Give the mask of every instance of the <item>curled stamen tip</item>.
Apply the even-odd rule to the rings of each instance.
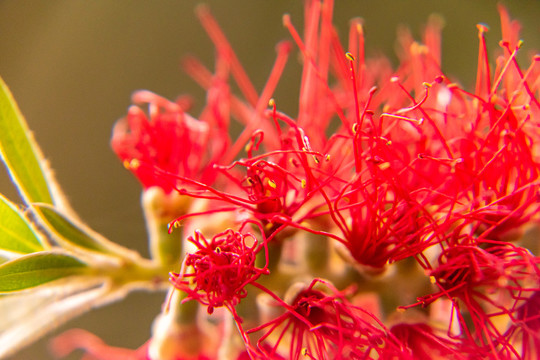
[[[211,12],[210,11],[209,6],[205,4],[198,4],[195,8],[195,10],[196,14],[207,13]]]
[[[432,86],[433,85],[427,82],[423,82],[422,85],[426,88],[431,88]]]
[[[478,23],[477,26],[478,30],[483,33],[484,32],[490,31],[489,30],[489,26],[487,24],[483,23]]]
[[[355,61],[355,59],[353,55],[349,52],[346,52],[345,56],[346,56],[348,60],[353,61]]]
[[[286,13],[285,13],[282,18],[282,20],[283,26],[287,27],[288,26],[291,24],[290,18],[290,14]]]

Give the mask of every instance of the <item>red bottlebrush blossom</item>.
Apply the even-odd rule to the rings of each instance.
[[[213,312],[215,308],[224,306],[235,314],[234,308],[247,294],[246,286],[255,281],[262,275],[268,273],[266,268],[257,268],[255,264],[257,254],[264,248],[265,244],[259,244],[252,235],[246,235],[229,229],[222,233],[215,236],[209,241],[198,231],[187,239],[198,248],[194,253],[186,255],[182,268],[181,273],[171,273],[171,282],[177,288],[187,293],[187,300],[195,300],[206,306],[209,314]]]
[[[426,306],[441,297],[447,297],[453,301],[454,305],[453,311],[457,312],[460,327],[464,337],[477,345],[477,351],[487,356],[491,354],[499,354],[503,358],[511,358],[519,353],[504,334],[504,330],[497,323],[501,321],[512,322],[518,316],[520,304],[526,299],[540,289],[540,272],[538,268],[538,259],[522,248],[495,244],[484,250],[479,245],[459,246],[451,247],[443,251],[439,258],[438,263],[430,273],[431,280],[440,289],[437,293],[418,298],[420,304]],[[465,316],[463,310],[468,311]]]
[[[345,297],[328,283],[319,279],[314,279],[310,285],[298,291],[290,303],[286,303],[274,296],[277,301],[276,306],[281,306],[285,308],[285,313],[262,325],[249,330],[248,333],[255,333],[261,331],[266,331],[258,341],[258,349],[263,359],[297,359],[305,357],[312,359],[376,359],[383,354],[387,354],[388,358],[398,355],[401,351],[396,340],[374,316],[348,302]],[[320,285],[324,285],[325,290],[319,290]]]
[[[461,360],[470,359],[471,354],[467,354],[461,343],[444,335],[437,332],[427,324],[423,323],[403,323],[395,325],[390,328],[390,332],[394,335],[404,348],[402,353],[399,358],[400,360],[411,359],[424,359],[441,360],[448,359]]]
[[[174,103],[148,91],[138,91],[133,96],[133,101],[139,105],[130,107],[127,117],[119,121],[114,128],[111,143],[113,149],[126,167],[134,173],[145,188],[153,186],[158,186],[168,193],[177,187],[177,179],[187,178],[205,183],[211,183],[216,175],[212,173],[212,165],[222,156],[226,149],[228,140],[227,129],[218,119],[213,121],[203,121],[195,119],[186,113],[181,103]],[[148,105],[148,114],[141,109],[142,105]]]
[[[274,231],[283,225],[296,225],[305,218],[310,218],[310,212],[321,203],[307,204],[312,198],[318,196],[314,173],[321,161],[325,161],[323,155],[312,150],[307,137],[303,129],[299,128],[293,120],[282,114],[276,112],[275,103],[271,102],[273,107],[272,113],[281,141],[281,146],[278,150],[270,151],[261,155],[255,155],[252,151],[257,151],[263,140],[264,133],[256,132],[246,147],[248,158],[236,161],[229,167],[222,169],[231,182],[246,193],[246,198],[235,198],[236,203],[250,211],[253,215],[264,227],[266,236],[270,237]],[[230,173],[242,167],[246,169],[246,175],[240,180]],[[278,123],[280,119],[288,124],[288,131],[282,134],[282,130]]]
[[[523,360],[530,360],[537,359],[540,355],[540,291],[536,291],[530,298],[526,300],[524,304],[518,309],[515,320],[506,335],[510,338],[516,349],[520,350]]]
[[[184,214],[175,221],[191,218],[194,227],[201,217],[218,212],[230,212],[230,224],[250,224],[259,230],[265,241],[258,242],[253,235],[226,229],[208,241],[199,231],[187,239],[197,248],[186,255],[181,272],[171,274],[171,284],[207,308],[208,314],[223,306],[232,313],[247,349],[239,358],[266,359],[369,359],[468,358],[533,359],[540,347],[538,317],[540,283],[539,258],[518,245],[525,228],[540,221],[540,157],[538,55],[527,70],[522,70],[515,59],[520,46],[516,25],[500,7],[503,29],[502,50],[493,72],[490,66],[484,37],[487,28],[479,26],[480,47],[476,90],[467,92],[441,70],[440,22],[435,16],[429,20],[422,45],[405,32],[400,34],[399,67],[393,70],[386,58],[365,58],[362,23],[353,20],[346,53],[332,24],[333,1],[306,0],[303,38],[286,15],[284,21],[301,53],[303,66],[298,115],[293,118],[278,111],[272,96],[291,48],[289,42],[278,45],[276,62],[261,93],[257,93],[214,19],[204,6],[197,13],[217,48],[216,70],[212,72],[192,57],[183,62],[191,76],[208,91],[208,104],[199,121],[188,116],[180,105],[146,93],[138,93],[134,102],[149,104],[148,115],[135,106],[114,131],[113,148],[147,188],[155,185],[187,196],[209,200],[199,212]],[[348,301],[348,292],[339,291],[330,282],[319,280],[318,270],[341,285],[372,291],[382,284],[410,280],[412,292],[380,300],[388,312],[430,305],[443,299],[452,305],[445,330],[427,318],[426,323],[398,324],[388,330],[381,319]],[[270,295],[281,314],[245,332],[237,310],[249,289]],[[311,235],[325,236],[329,251],[321,269],[314,269],[298,258],[310,252],[294,248],[297,234],[309,249]],[[279,247],[270,255],[265,246],[282,231],[290,240],[288,264],[280,263]],[[280,298],[297,277],[316,278],[285,301]],[[410,271],[402,277],[388,270],[387,277],[366,277],[353,269],[369,269],[376,273],[391,267]],[[245,126],[238,138],[230,144],[226,133],[230,116]],[[242,96],[231,94],[229,81],[234,80]],[[266,266],[256,267],[256,260],[264,251]],[[345,263],[333,251],[332,245],[345,252]],[[279,281],[257,281],[266,274],[278,277]],[[261,319],[249,318],[250,325]]]

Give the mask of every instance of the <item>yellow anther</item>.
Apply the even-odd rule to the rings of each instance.
[[[308,352],[308,349],[306,348],[302,348],[301,352],[302,356],[307,356]]]
[[[302,179],[301,182],[301,186],[302,188],[306,188],[307,184],[307,181],[304,179]]]
[[[384,171],[385,170],[389,168],[390,168],[390,163],[388,162],[384,162],[379,164],[378,165],[379,169]]]
[[[436,284],[437,280],[436,280],[435,276],[430,276],[430,281],[432,284]]]
[[[352,127],[352,130],[354,134],[356,134],[358,129],[358,124],[356,123],[354,123]]]
[[[524,42],[522,39],[520,39],[517,44],[517,49],[520,49],[522,46]]]
[[[353,55],[349,52],[346,52],[345,56],[346,56],[348,60],[353,61],[355,61],[355,59]]]
[[[132,170],[136,170],[140,165],[140,163],[138,159],[132,159],[128,164],[126,168]]]
[[[123,161],[123,166],[127,169],[129,170],[130,168],[130,161],[126,160]]]
[[[357,23],[356,25],[356,29],[359,34],[363,34],[363,27],[361,23]]]
[[[268,180],[268,184],[271,188],[276,189],[277,187],[276,183],[274,183],[276,182],[272,180]]]
[[[431,88],[432,86],[433,85],[427,82],[423,82],[422,85],[427,88]]]
[[[490,29],[489,28],[486,24],[480,23],[477,24],[477,29],[481,32],[486,32]]]
[[[327,154],[325,157],[325,159],[326,161],[330,161],[331,157],[330,154]]]
[[[270,107],[274,107],[276,103],[274,99],[275,98],[271,98],[268,103],[268,104]]]

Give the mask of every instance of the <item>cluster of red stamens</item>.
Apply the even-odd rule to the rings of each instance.
[[[171,280],[174,286],[188,294],[188,299],[194,299],[207,306],[207,310],[210,315],[215,308],[225,306],[233,309],[247,294],[245,287],[256,280],[261,275],[267,273],[267,268],[257,268],[255,263],[258,252],[264,247],[252,236],[229,230],[215,236],[209,241],[198,231],[192,236],[188,237],[188,241],[195,245],[197,250],[187,255],[182,265],[181,273],[171,273]]]
[[[539,56],[535,57],[530,67],[523,71],[515,57],[522,43],[517,40],[517,26],[500,7],[504,41],[494,71],[488,60],[485,38],[486,27],[479,26],[480,52],[475,91],[466,91],[440,70],[440,21],[434,18],[428,23],[423,44],[414,41],[408,32],[400,36],[400,66],[394,70],[385,59],[365,59],[362,24],[353,20],[346,53],[331,23],[333,1],[306,0],[305,37],[301,37],[287,15],[283,20],[301,52],[304,65],[297,118],[292,118],[278,111],[275,101],[271,99],[292,46],[287,42],[278,46],[276,63],[260,96],[256,92],[221,31],[205,7],[198,14],[218,49],[215,73],[191,57],[184,62],[187,72],[210,93],[200,121],[176,109],[171,143],[152,142],[161,127],[169,126],[170,103],[163,114],[152,110],[162,100],[152,99],[149,121],[138,108],[129,111],[130,133],[112,139],[121,158],[154,165],[151,171],[137,173],[144,186],[162,186],[163,181],[183,195],[195,199],[194,210],[180,215],[171,224],[214,231],[210,242],[198,231],[186,240],[197,247],[186,255],[180,273],[171,274],[172,285],[212,311],[223,306],[233,313],[251,358],[374,359],[461,358],[531,359],[540,354],[539,311],[540,276],[537,240],[527,240],[524,234],[540,222],[540,151]],[[248,284],[256,296],[270,296],[272,304],[259,304],[258,312],[275,315],[244,332],[237,310],[248,295]],[[367,311],[365,302],[354,303],[350,298],[371,293],[380,290],[381,302]],[[231,116],[246,127],[235,141],[229,141],[226,127]],[[410,281],[410,291],[394,292],[392,300],[379,285],[394,286]],[[312,281],[288,300],[285,293],[298,279]],[[226,223],[233,230],[215,231],[206,218]],[[231,95],[228,83],[232,77],[243,96]],[[257,254],[265,253],[266,266],[256,267]],[[356,289],[345,293],[339,290],[351,285]]]

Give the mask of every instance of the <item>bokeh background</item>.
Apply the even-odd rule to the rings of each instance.
[[[194,116],[204,100],[204,93],[180,70],[179,63],[183,55],[194,54],[210,67],[213,63],[213,48],[193,12],[199,1],[187,0],[0,0],[0,74],[9,86],[44,152],[56,171],[57,178],[76,209],[89,225],[109,238],[146,254],[145,231],[139,204],[140,188],[137,182],[121,165],[108,146],[112,124],[126,112],[132,92],[137,89],[148,89],[171,99],[182,93],[191,93],[197,101]],[[394,50],[397,26],[406,24],[418,39],[427,17],[434,12],[442,15],[446,23],[443,33],[443,69],[466,85],[474,84],[478,42],[476,24],[481,22],[489,25],[488,41],[492,52],[498,50],[497,43],[500,39],[500,29],[495,0],[469,0],[336,0],[335,19],[344,40],[349,18],[360,16],[364,18],[368,54],[386,53],[395,61]],[[282,13],[290,13],[295,24],[302,28],[302,0],[206,0],[229,38],[257,88],[261,89],[275,57],[274,44],[289,37],[281,22]],[[93,311],[61,327],[57,331],[11,358],[21,360],[52,359],[47,350],[47,340],[70,327],[82,327],[102,337],[111,345],[136,348],[149,338],[151,322],[160,309],[165,294],[136,293],[122,302]],[[525,44],[520,59],[524,64],[533,49],[540,49],[540,1],[536,0],[502,1],[525,28],[522,33]],[[276,95],[280,107],[294,116],[300,75],[297,57],[292,56]],[[0,191],[13,200],[18,201],[5,170],[0,169]],[[69,358],[80,359],[80,353]]]

